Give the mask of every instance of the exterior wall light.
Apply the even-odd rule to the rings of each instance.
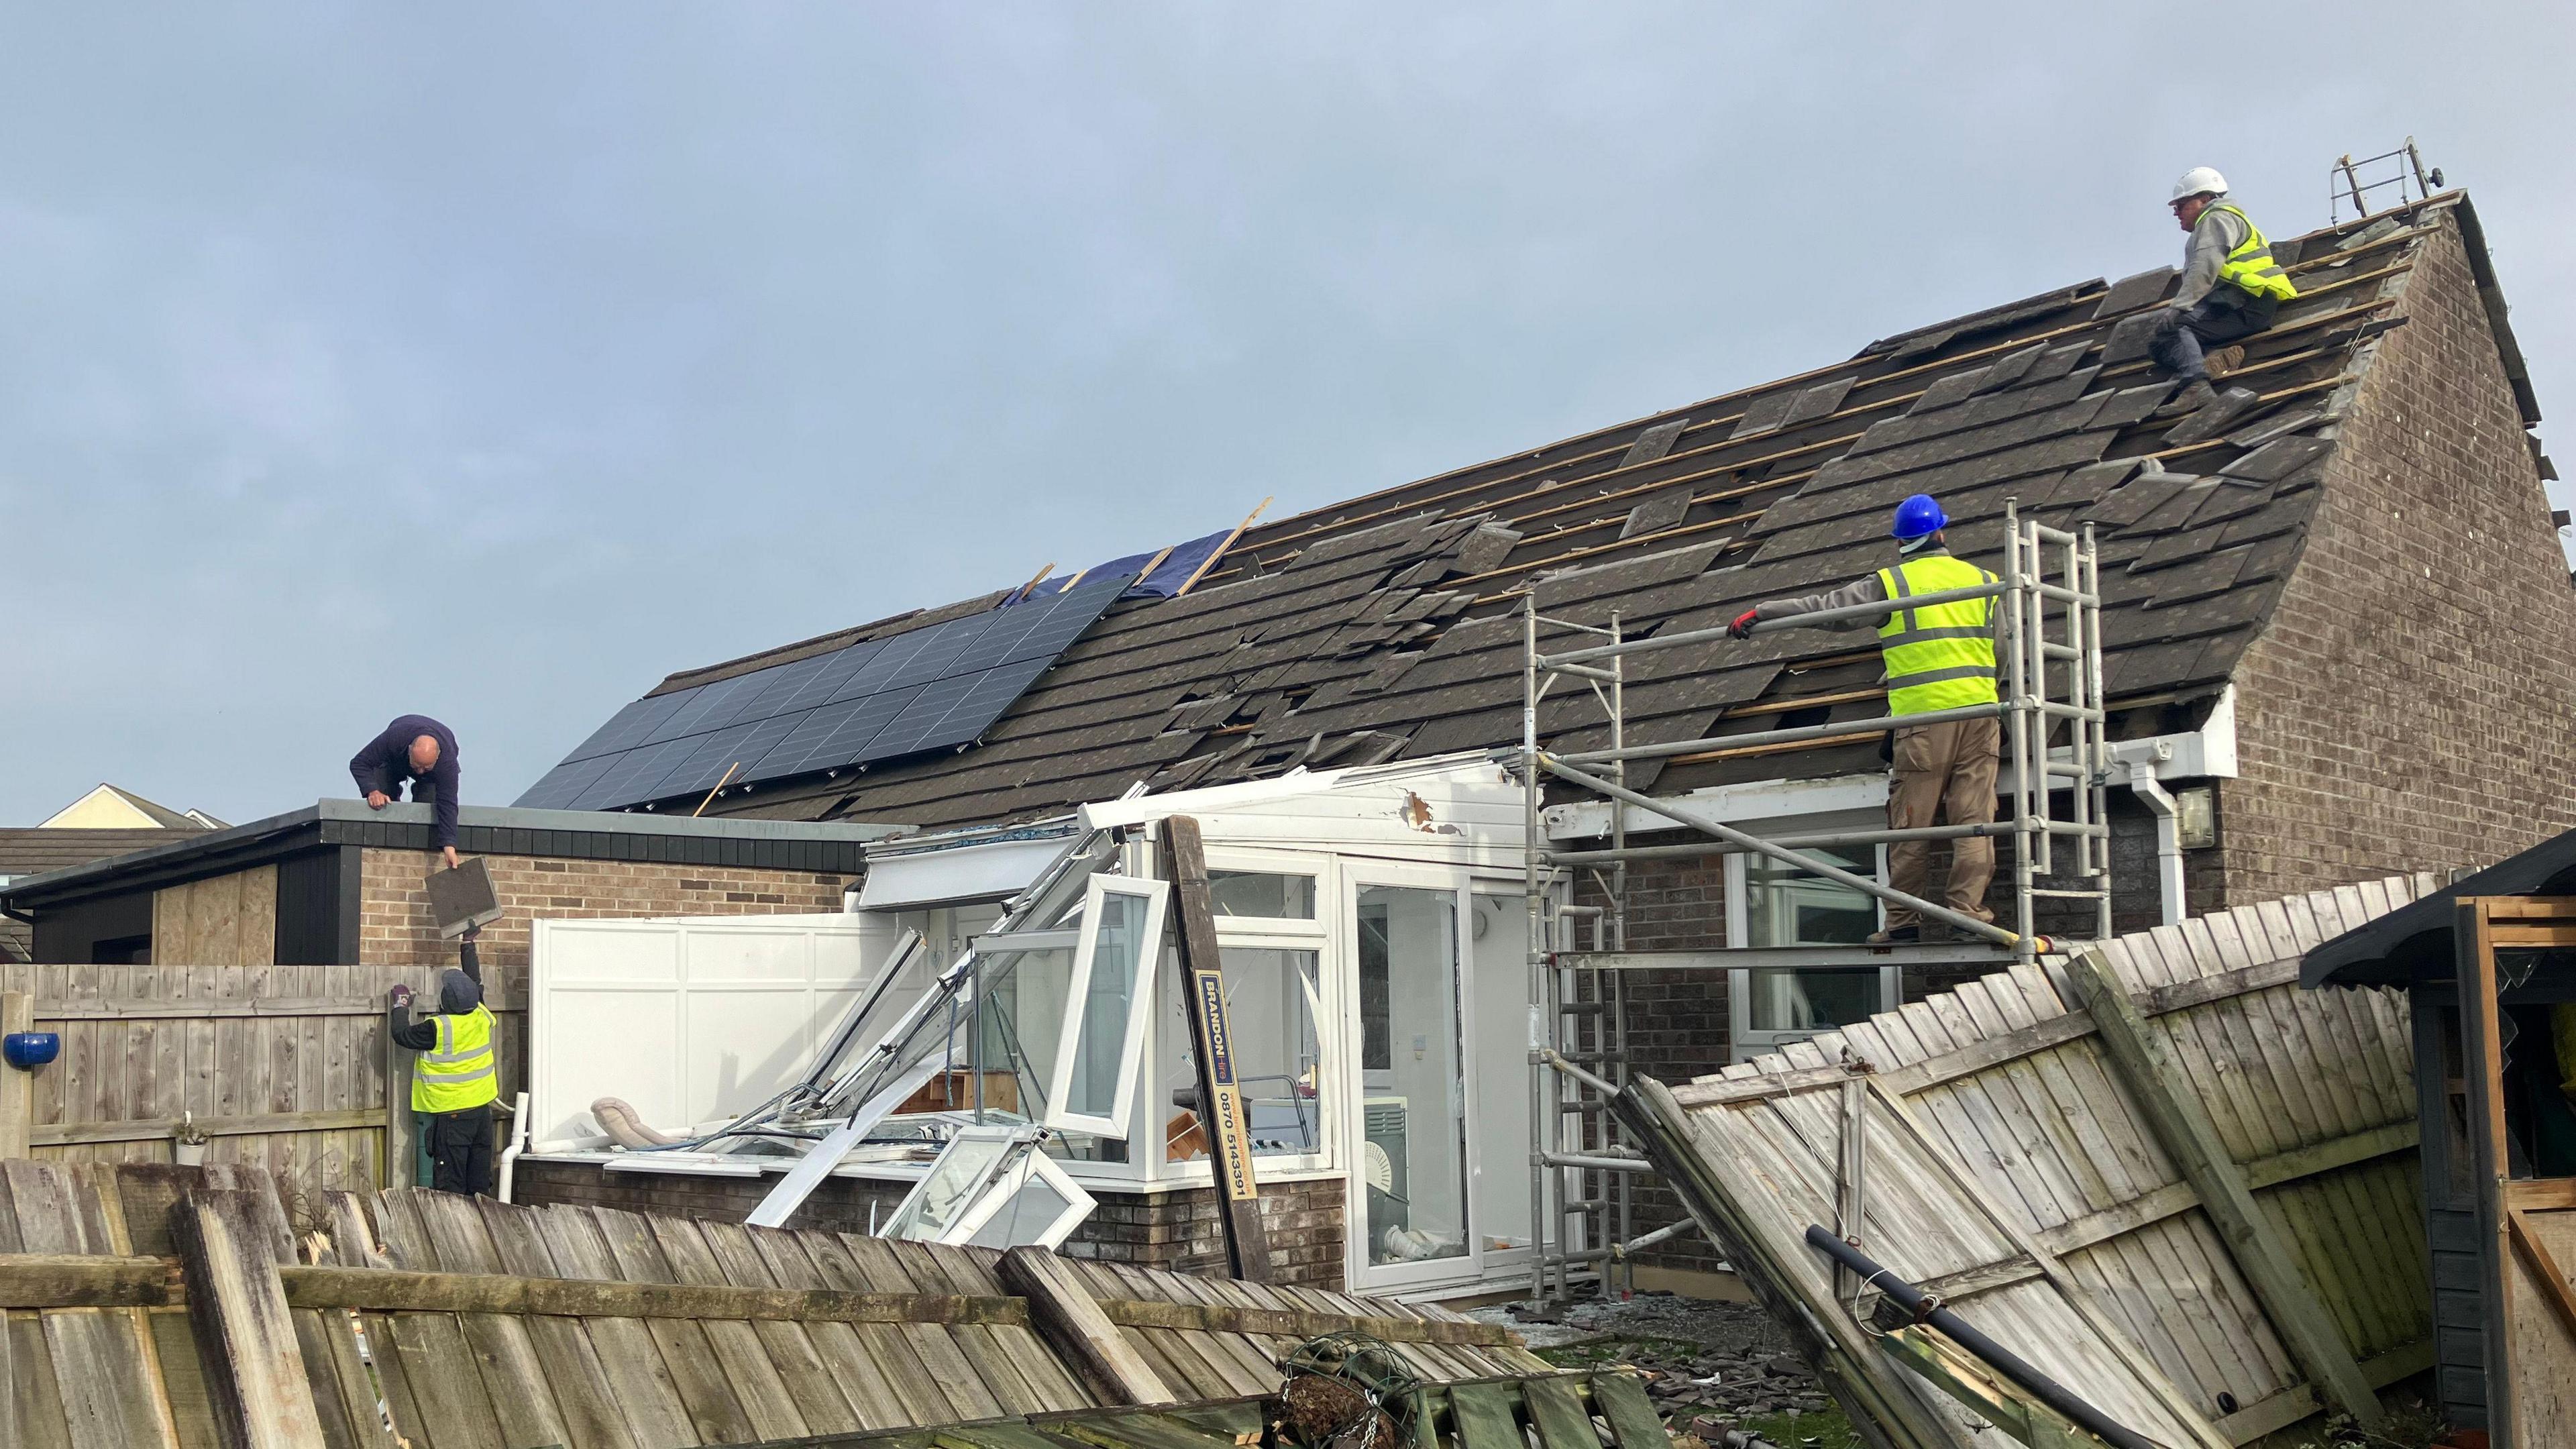
[[[2186,850],[2213,848],[2218,844],[2214,786],[2201,786],[2174,792],[2176,824],[2180,847]]]

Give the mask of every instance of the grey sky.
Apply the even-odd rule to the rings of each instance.
[[[2139,6],[1299,5],[96,6],[11,0],[0,23],[0,823],[32,823],[101,779],[240,820],[350,789],[341,762],[394,713],[432,712],[462,736],[468,800],[504,803],[616,708],[668,672],[1231,525],[1267,494],[1290,512],[1844,357],[1875,336],[2093,276],[2117,277],[2179,256],[2165,189],[2186,165],[2214,163],[2276,234],[2324,223],[2327,163],[2407,135],[2476,195],[2546,410],[2576,410],[2570,26],[2563,6]]]

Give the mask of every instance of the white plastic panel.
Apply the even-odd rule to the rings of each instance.
[[[796,1080],[878,966],[888,943],[858,915],[535,921],[531,971],[530,1105],[536,1149],[561,1148],[600,1134],[588,1108],[600,1096],[623,1097],[649,1125],[673,1133],[753,1107]]]

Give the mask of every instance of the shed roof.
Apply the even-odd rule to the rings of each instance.
[[[2576,896],[2576,831],[2568,831],[2312,948],[2301,959],[2302,986],[2406,986],[2430,979],[2448,979],[2453,972],[2455,904],[2459,899],[2511,895]]]
[[[2079,283],[1874,342],[1845,362],[1248,529],[1186,597],[1119,603],[968,750],[729,791],[710,811],[813,820],[853,816],[945,826],[1012,820],[1114,796],[1141,779],[1157,790],[1271,776],[1293,766],[1368,763],[1504,745],[1519,739],[1523,597],[1553,616],[1673,632],[1717,626],[1757,599],[1832,586],[1882,564],[1887,510],[1918,490],[1942,498],[1957,552],[1993,559],[2008,498],[2052,523],[2098,525],[2105,590],[2106,688],[2130,733],[2178,728],[2226,683],[2296,565],[2342,414],[2384,331],[2402,324],[2406,278],[2432,237],[2456,226],[2486,294],[2497,294],[2464,194],[2275,243],[2302,292],[2248,348],[2219,405],[2182,420],[2150,418],[2172,387],[2152,377],[2144,347],[2174,270]],[[1875,715],[1884,709],[1877,657],[1864,636],[1794,631],[1633,657],[1627,693],[1631,743],[1652,743]],[[1860,740],[1669,761],[1656,788],[1671,790],[1752,778],[1828,776],[1876,768],[1874,741]],[[1567,696],[1542,710],[1541,731],[1564,749],[1601,743],[1591,702]],[[2538,418],[2497,299],[2488,312],[2527,424]],[[674,674],[667,689],[719,677],[744,661]]]

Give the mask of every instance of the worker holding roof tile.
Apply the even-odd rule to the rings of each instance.
[[[476,943],[479,927],[469,927],[460,945],[462,968],[446,970],[441,977],[439,1011],[415,1022],[411,1013],[412,991],[398,984],[390,992],[388,1027],[391,1044],[423,1053],[413,1066],[411,1107],[424,1135],[433,1165],[433,1186],[439,1191],[488,1195],[492,1189],[492,1103],[498,1098],[493,1015],[484,1004]],[[394,1168],[397,1180],[408,1177],[406,1169]]]
[[[1997,703],[1996,599],[1985,597],[1817,622],[1813,627],[1843,630],[1874,625],[1880,637],[1891,716],[1899,717]],[[1894,831],[1930,827],[1945,808],[1950,825],[1991,824],[1996,816],[2001,731],[1999,714],[1893,728],[1887,822]],[[1786,620],[1796,627],[1801,616],[1995,583],[1997,576],[1948,552],[1944,531],[1948,520],[1935,499],[1918,493],[1898,504],[1891,529],[1899,561],[1830,592],[1761,601],[1729,624],[1732,637],[1745,639],[1757,623]],[[1985,899],[1996,866],[1993,839],[1982,835],[1951,839],[1945,904],[1952,910],[1985,922],[1994,919]],[[1921,899],[1928,883],[1931,841],[1909,839],[1889,847],[1889,884],[1896,890]],[[1919,941],[1920,914],[1889,902],[1883,929],[1868,938],[1875,943]]]
[[[2298,294],[2273,256],[2267,239],[2240,208],[2226,199],[2228,184],[2216,169],[2196,166],[2177,181],[2170,204],[2177,221],[2189,235],[2182,285],[2148,341],[2153,361],[2186,384],[2157,416],[2176,416],[2197,410],[2215,399],[2203,347],[2233,343],[2269,328],[2280,303]]]

